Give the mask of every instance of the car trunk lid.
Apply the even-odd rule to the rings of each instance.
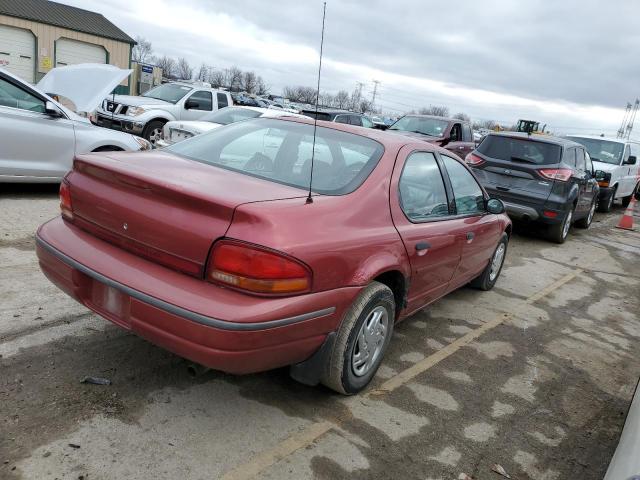
[[[203,275],[204,267],[212,242],[226,234],[236,207],[244,203],[306,196],[301,190],[193,161],[167,153],[150,152],[139,154],[114,153],[78,156],[74,162],[74,170],[67,179],[71,185],[71,194],[75,224],[102,239],[160,264],[197,276]]]

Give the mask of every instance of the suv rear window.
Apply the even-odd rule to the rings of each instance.
[[[313,125],[265,118],[257,118],[231,124],[169,146],[165,150],[190,159],[230,170],[307,190],[311,176],[311,165],[313,138]],[[374,140],[361,136],[324,127],[317,127],[313,168],[312,191],[332,195],[340,195],[350,193],[359,187],[374,169],[384,152],[383,146]]]
[[[312,118],[323,121],[331,121],[333,117],[329,114],[324,112],[306,111],[302,111],[301,113],[306,116]]]
[[[542,165],[559,163],[561,156],[561,146],[559,145],[535,140],[515,138],[506,136],[488,135],[479,146],[477,151],[485,156],[506,161],[521,162]]]

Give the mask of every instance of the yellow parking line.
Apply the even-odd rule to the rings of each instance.
[[[249,480],[294,452],[309,445],[321,436],[337,425],[327,421],[319,421],[308,426],[300,432],[293,434],[274,447],[258,455],[245,464],[240,465],[222,476],[221,480]],[[502,324],[513,316],[517,311],[512,314],[502,314],[472,331],[386,381],[377,389],[370,392],[364,396],[377,396],[386,394],[400,387],[418,375],[428,370],[487,332]],[[578,268],[529,297],[524,301],[524,305],[530,305],[548,295],[582,273],[582,269]],[[349,400],[344,403],[348,406]]]

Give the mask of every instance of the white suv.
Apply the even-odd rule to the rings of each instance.
[[[603,172],[598,180],[600,187],[599,210],[605,212],[611,211],[614,201],[621,200],[623,206],[627,207],[633,195],[640,196],[640,143],[629,140],[596,136],[579,136],[571,135],[567,137],[583,145],[589,153],[595,170]]]
[[[96,121],[98,125],[138,135],[153,143],[160,139],[164,124],[170,121],[181,120],[191,121],[198,120],[208,113],[233,104],[231,96],[228,92],[212,89],[209,84],[202,83],[174,82],[161,85],[149,90],[140,96],[116,95],[107,97],[97,111]]]

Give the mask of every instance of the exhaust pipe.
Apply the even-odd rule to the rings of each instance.
[[[192,378],[196,378],[201,376],[210,371],[210,368],[199,364],[192,363],[187,366],[187,372]]]

